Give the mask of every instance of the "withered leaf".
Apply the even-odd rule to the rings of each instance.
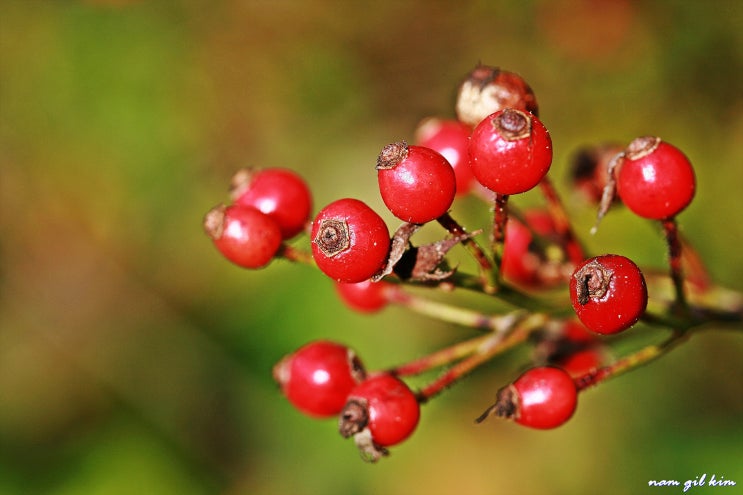
[[[403,280],[428,281],[439,281],[450,277],[456,270],[443,266],[446,255],[450,249],[459,243],[478,234],[476,232],[469,234],[465,233],[447,238],[433,243],[415,247],[410,242],[410,238],[422,226],[415,224],[405,223],[395,232],[387,264],[383,270],[372,278],[376,281],[393,272]]]

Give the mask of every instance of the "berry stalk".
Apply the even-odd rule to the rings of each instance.
[[[494,211],[492,237],[493,247],[493,257],[496,265],[499,269],[501,264],[506,236],[506,226],[508,218],[508,203],[509,195],[506,194],[496,193],[494,203]]]
[[[468,236],[464,228],[447,212],[436,219],[443,227],[455,237],[463,237],[462,243],[471,254],[478,264],[479,272],[482,283],[483,291],[487,293],[495,293],[497,289],[497,281],[498,267],[491,260],[475,240]]]
[[[475,349],[472,354],[455,364],[431,383],[420,390],[418,396],[420,402],[426,402],[489,360],[525,341],[533,331],[543,328],[549,317],[540,313],[533,313],[525,317],[520,314],[507,326],[484,339]]]
[[[456,324],[463,327],[467,327],[485,331],[498,331],[502,326],[504,319],[508,318],[508,315],[489,315],[460,306],[451,305],[399,290],[394,290],[387,293],[389,301],[419,314],[444,322]]]
[[[314,259],[311,253],[300,249],[294,246],[287,244],[282,244],[275,257],[280,257],[292,262],[301,263],[312,266],[316,266]]]
[[[599,368],[582,376],[575,379],[576,388],[580,391],[599,384],[607,380],[624,374],[648,363],[666,354],[674,348],[685,341],[691,334],[675,331],[670,337],[658,344],[649,345],[618,360],[611,365]]]
[[[567,253],[581,253],[585,251],[574,232],[571,222],[558,193],[549,177],[545,176],[540,183],[540,188],[544,197],[547,202],[548,209],[554,222],[555,230],[565,244],[564,248]]]
[[[679,235],[677,222],[674,217],[662,221],[663,228],[668,248],[670,271],[670,275],[675,291],[675,306],[680,310],[684,311],[688,309],[688,304],[684,287],[684,277],[682,267],[682,244]]]

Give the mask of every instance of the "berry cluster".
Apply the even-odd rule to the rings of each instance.
[[[336,417],[341,436],[353,439],[366,460],[376,461],[412,434],[418,425],[422,405],[481,365],[516,345],[532,345],[532,361],[514,380],[497,390],[495,401],[475,420],[479,423],[491,416],[509,419],[519,425],[539,429],[557,428],[573,417],[581,391],[663,355],[700,327],[742,322],[743,302],[734,296],[719,302],[705,296],[715,289],[689,242],[679,236],[676,218],[693,200],[696,181],[691,163],[679,149],[655,136],[638,137],[627,144],[601,143],[580,149],[572,162],[571,186],[598,208],[596,227],[609,210],[624,205],[639,217],[660,222],[668,249],[668,271],[642,270],[626,256],[610,253],[591,256],[580,242],[557,191],[547,175],[553,165],[552,137],[539,117],[535,91],[516,73],[478,64],[460,83],[454,108],[457,118],[430,117],[415,128],[413,145],[402,139],[383,146],[375,161],[379,193],[388,211],[402,222],[392,233],[381,216],[360,199],[342,198],[327,204],[312,217],[312,198],[306,182],[290,170],[272,168],[240,170],[233,179],[230,201],[207,212],[203,226],[219,251],[237,265],[252,269],[264,267],[276,258],[313,265],[332,280],[341,301],[358,312],[372,313],[394,304],[439,320],[480,330],[482,334],[397,366],[368,372],[354,351],[344,344],[322,340],[311,342],[284,357],[274,368],[274,377],[288,401],[303,414],[318,418]],[[671,330],[668,339],[615,359],[611,350],[614,337],[639,323]],[[495,299],[516,308],[491,315],[427,296],[432,291],[470,290]],[[489,230],[467,230],[450,213],[459,198],[469,195],[479,198],[493,212]],[[535,189],[542,193],[543,205],[519,210],[508,198]],[[437,224],[445,231],[440,241],[416,244],[414,235],[426,224]],[[403,379],[441,368],[439,376],[414,392]],[[456,245],[473,260],[474,270],[461,269],[451,254]],[[308,237],[308,250],[286,242],[302,233]],[[655,305],[649,310],[649,294],[653,295]]]

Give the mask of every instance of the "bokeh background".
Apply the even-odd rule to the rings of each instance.
[[[318,208],[339,197],[354,196],[383,211],[372,166],[383,144],[413,137],[414,126],[425,116],[452,116],[455,84],[479,61],[522,73],[538,94],[540,115],[552,133],[556,156],[552,173],[581,234],[587,234],[595,211],[570,194],[566,181],[569,157],[582,144],[656,134],[684,149],[697,168],[699,189],[694,204],[678,218],[720,284],[743,291],[743,228],[740,189],[743,179],[743,3],[736,1],[524,0],[470,1],[253,1],[1,0],[0,5],[0,494],[482,494],[681,493],[681,488],[647,488],[649,479],[689,480],[706,473],[738,482],[723,493],[739,493],[743,484],[743,340],[740,333],[710,329],[658,362],[583,394],[576,417],[557,431],[533,432],[505,422],[472,423],[500,387],[524,368],[529,352],[511,352],[427,405],[417,433],[376,466],[362,463],[351,442],[339,438],[333,421],[314,421],[297,414],[279,394],[269,370],[282,355],[315,338],[333,338],[354,346],[371,369],[395,365],[472,334],[392,308],[372,316],[357,315],[340,304],[329,281],[313,269],[280,261],[253,273],[224,262],[202,232],[202,214],[227,198],[228,179],[237,168],[249,165],[290,167],[308,178]],[[593,252],[620,252],[645,265],[664,267],[665,249],[657,227],[617,209],[587,243]],[[455,214],[470,221],[488,216],[481,203],[465,199],[455,205]],[[540,200],[528,194],[514,203]]]

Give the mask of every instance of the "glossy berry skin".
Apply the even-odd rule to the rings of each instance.
[[[484,186],[494,192],[505,195],[524,193],[536,186],[548,172],[552,161],[552,145],[551,138],[546,128],[534,115],[511,109],[506,109],[495,113],[483,120],[473,131],[470,141],[470,164],[477,180]]]
[[[690,161],[678,148],[655,137],[643,137],[634,140],[627,148],[624,159],[620,163],[616,172],[618,194],[624,204],[637,215],[650,219],[666,219],[675,216],[688,206],[695,194],[695,175]]]
[[[536,429],[549,429],[557,427],[563,424],[571,418],[577,406],[577,390],[573,380],[567,372],[557,367],[544,366],[530,369],[520,376],[512,385],[515,395],[516,413],[513,419],[519,424]]]
[[[221,205],[214,208],[207,213],[204,220],[204,228],[213,241],[218,250],[230,261],[242,267],[252,269],[260,268],[268,264],[280,249],[282,242],[281,230],[278,225],[271,217],[252,207],[237,205]]]
[[[506,108],[511,108],[538,115],[538,104],[533,90],[520,75],[495,67],[484,65],[477,65],[461,83],[458,89],[455,107],[458,119],[462,122],[474,127],[489,115]]]
[[[360,200],[349,198],[344,198],[331,203],[321,210],[314,219],[311,232],[313,257],[319,269],[329,277],[339,282],[354,283],[366,280],[382,269],[386,261],[390,245],[389,231],[383,219],[372,209]]]
[[[235,203],[254,207],[271,217],[276,221],[280,228],[284,239],[289,239],[303,231],[310,217],[312,205],[312,198],[309,188],[303,178],[291,170],[279,168],[268,168],[264,169],[242,169],[233,176],[232,183],[231,195]]]
[[[473,128],[457,120],[429,118],[419,124],[415,134],[417,144],[434,150],[443,155],[454,170],[456,183],[456,196],[462,196],[468,194],[472,189],[475,179],[469,163],[469,139]]]
[[[338,295],[347,306],[355,311],[362,313],[372,313],[377,312],[383,309],[390,303],[389,294],[397,288],[389,282],[382,281],[374,282],[371,280],[365,280],[360,282],[354,283],[335,282],[335,288]]]
[[[346,437],[353,435],[367,428],[375,445],[382,447],[387,447],[400,443],[409,437],[417,426],[420,416],[420,407],[416,397],[406,384],[399,379],[389,374],[381,373],[368,378],[350,392],[347,403],[340,420],[340,430],[342,435]]]
[[[273,374],[282,391],[292,405],[305,414],[313,417],[324,418],[338,415],[345,405],[348,395],[363,379],[365,374],[362,365],[352,350],[345,346],[331,341],[320,340],[308,343],[293,353],[284,357],[274,366]]]
[[[385,146],[379,155],[376,166],[380,193],[385,204],[395,216],[406,222],[421,224],[434,220],[448,211],[452,204],[456,191],[456,180],[454,171],[445,157],[436,151],[426,147],[399,142]]]
[[[569,286],[571,303],[580,321],[589,329],[600,334],[614,334],[627,329],[637,322],[646,309],[648,297],[646,284],[643,276],[636,264],[624,256],[608,254],[585,260],[576,270],[571,278]]]

